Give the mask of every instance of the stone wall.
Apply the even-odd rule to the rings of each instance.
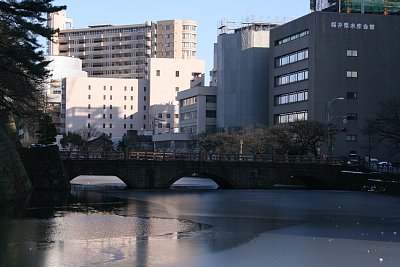
[[[32,186],[30,180],[21,160],[10,138],[5,125],[5,115],[0,111],[0,207],[4,206],[19,199],[27,199],[32,191]]]
[[[22,160],[31,180],[34,189],[42,191],[42,190],[51,191],[63,191],[70,190],[70,184],[66,177],[62,163],[60,159],[58,151],[58,147],[55,145],[53,146],[42,147],[28,148],[22,149],[20,153]]]

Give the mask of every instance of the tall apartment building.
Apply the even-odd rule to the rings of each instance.
[[[74,29],[66,27],[67,21],[72,27],[72,20],[66,17],[64,10],[50,15],[49,26],[60,29],[59,34],[54,39],[55,42],[49,44],[49,53],[53,55],[60,55],[80,58],[83,62],[83,70],[87,72],[89,76],[94,77],[126,78],[143,79],[148,78],[148,58],[157,58],[191,59],[196,57],[197,31],[197,27],[195,21],[181,20],[169,20],[137,24],[116,26],[108,25],[98,25],[80,29]]]
[[[270,39],[271,43],[269,111],[270,115],[270,125],[301,120],[319,121],[329,125],[331,130],[336,129],[347,128],[347,132],[335,131],[333,138],[332,156],[345,156],[351,154],[366,155],[370,154],[383,160],[390,156],[390,143],[376,146],[363,131],[367,118],[373,118],[380,107],[380,103],[392,99],[400,98],[399,86],[400,82],[400,55],[398,51],[398,37],[400,33],[400,17],[368,14],[324,12],[314,12],[271,30]]]

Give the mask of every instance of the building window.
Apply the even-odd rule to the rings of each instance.
[[[91,90],[91,85],[88,85],[88,90]]]
[[[91,95],[88,95],[88,99],[91,99]]]
[[[179,87],[175,87],[175,91],[178,92],[179,92]]]
[[[106,127],[104,122],[103,124],[103,128],[105,128]]]
[[[165,128],[170,129],[171,128],[170,123],[166,123],[166,124]]]
[[[110,109],[112,109],[112,105],[110,105]]]
[[[126,124],[123,125],[124,129],[126,129]]]
[[[305,80],[308,80],[308,76],[309,72],[308,70],[301,70],[301,71],[290,73],[275,77],[275,86],[280,86],[293,83],[298,82]]]
[[[191,112],[182,113],[181,119],[184,120],[196,119],[197,117],[197,111],[189,111]]]
[[[91,109],[91,105],[89,103],[88,105],[88,109]]]
[[[158,123],[157,127],[160,128],[162,128],[162,123]]]
[[[171,118],[171,114],[169,113],[167,113],[166,116],[166,118]]]
[[[103,86],[103,90],[106,90],[106,86]]]
[[[110,122],[109,127],[112,128],[112,123],[111,124]]]
[[[216,118],[216,110],[206,110],[206,118]]]
[[[192,97],[180,100],[180,106],[183,106],[181,107],[191,105],[197,103],[197,97],[195,96],[193,97]]]
[[[112,119],[112,114],[109,114],[109,118]]]
[[[89,129],[91,125],[90,124],[89,122],[87,125],[87,126]]]
[[[92,114],[88,114],[88,119],[90,119],[91,115]]]
[[[346,77],[349,78],[357,78],[358,76],[358,72],[356,71],[346,71]]]
[[[143,100],[146,101],[146,96],[144,96]]]
[[[145,86],[143,89],[145,93],[147,89],[147,88]]]
[[[106,119],[106,114],[103,114],[103,119]]]
[[[293,122],[298,121],[307,121],[308,119],[308,111],[294,111],[296,112],[291,112],[278,114],[274,115],[274,123],[276,124],[280,124]]]
[[[124,96],[124,100],[127,100],[127,96]]]
[[[130,129],[134,128],[133,127],[133,124],[130,124]]]
[[[358,57],[358,50],[347,50],[347,57]]]
[[[130,115],[130,119],[132,120],[133,119],[133,115]]]
[[[145,120],[146,119],[146,115],[143,115],[143,119]]]
[[[112,91],[112,86],[110,86],[110,91]]]
[[[357,120],[357,113],[348,113],[346,117],[347,120]]]
[[[274,104],[277,105],[282,105],[286,104],[300,102],[309,100],[308,99],[308,90],[303,90],[301,91],[293,92],[274,96]]]
[[[103,109],[106,109],[106,105],[103,105]]]
[[[357,99],[357,92],[347,92],[346,94],[346,98],[349,99]]]
[[[124,87],[124,91],[127,91],[127,87],[125,85]]]
[[[145,107],[144,105],[143,110],[146,110],[146,106]]]
[[[112,138],[112,133],[109,133],[109,137]]]
[[[131,101],[133,101],[133,96],[131,96]]]
[[[106,100],[106,95],[103,95],[103,100]]]
[[[217,101],[217,96],[215,95],[206,95],[206,103],[216,103]]]
[[[179,118],[179,114],[175,114],[175,118],[178,119]]]
[[[158,118],[162,119],[160,118],[162,118],[162,113],[158,113]]]
[[[156,76],[160,76],[160,70],[156,70]]]
[[[126,114],[124,114],[124,119],[126,119]]]
[[[346,135],[346,141],[352,142],[356,142],[357,140],[357,135]]]
[[[300,32],[286,37],[278,40],[275,42],[275,46],[281,45],[285,43],[290,42],[295,40],[306,36],[309,35],[309,31],[308,29]]]
[[[133,110],[133,105],[132,106],[131,104],[130,109]]]
[[[309,50],[307,49],[305,49],[300,51],[275,58],[275,66],[278,67],[286,65],[297,62],[303,60],[308,59]]]
[[[126,110],[126,105],[124,105],[124,110]]]
[[[176,77],[179,77],[179,71],[176,71],[175,74]]]

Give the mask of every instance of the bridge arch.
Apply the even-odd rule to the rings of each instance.
[[[118,187],[122,186],[123,183],[126,188],[128,186],[126,182],[122,179],[119,177],[115,175],[89,175],[85,174],[83,175],[79,175],[69,180],[69,181],[71,185],[106,185],[104,184],[111,185],[118,185]]]
[[[228,189],[233,188],[232,184],[231,184],[225,179],[221,176],[211,172],[197,172],[189,171],[185,170],[187,171],[180,172],[172,177],[167,182],[167,186],[169,187],[175,183],[175,182],[184,177],[204,178],[205,179],[207,178],[213,180],[217,185],[218,183],[218,189]]]

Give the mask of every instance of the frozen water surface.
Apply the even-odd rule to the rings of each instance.
[[[400,266],[400,198],[364,192],[309,191],[295,190],[166,190],[161,191],[115,190],[94,190],[90,188],[75,188],[71,195],[34,198],[25,209],[7,213],[0,220],[0,266],[203,266],[253,266],[285,266],[344,266]]]

